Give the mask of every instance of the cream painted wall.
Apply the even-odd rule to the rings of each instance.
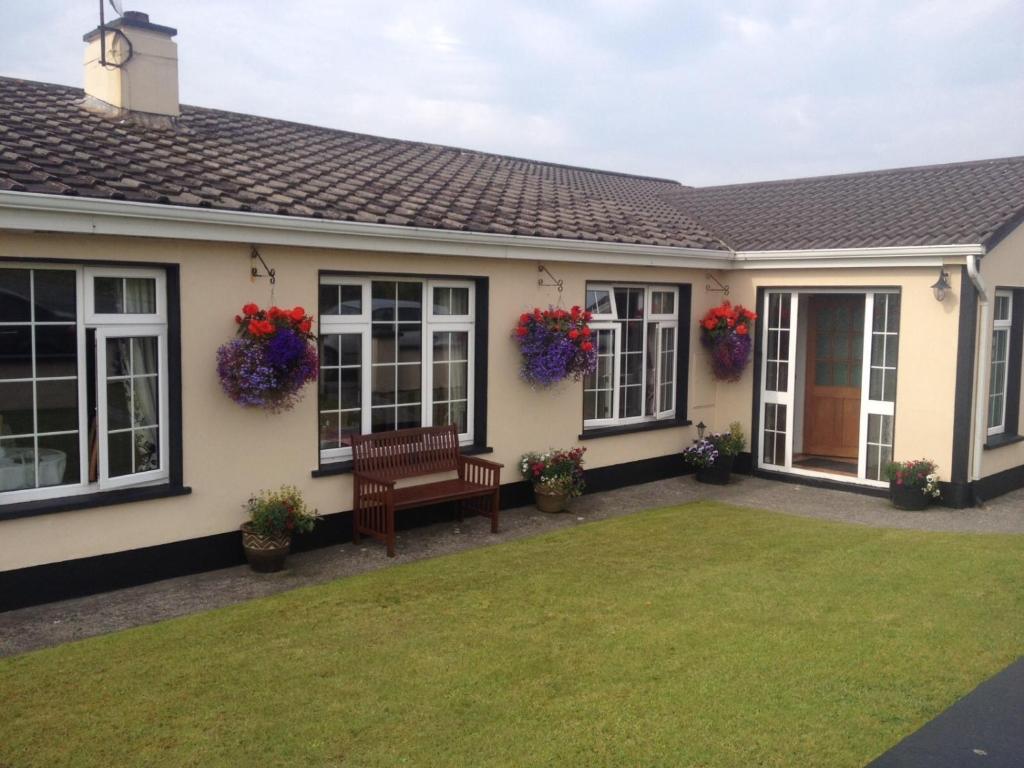
[[[184,482],[193,489],[190,496],[47,515],[0,522],[0,571],[216,534],[235,529],[244,519],[241,505],[253,490],[289,483],[297,485],[323,514],[345,510],[351,507],[351,481],[348,475],[312,479],[310,472],[318,467],[316,387],[309,387],[305,399],[288,414],[272,415],[239,407],[221,393],[214,368],[215,350],[234,333],[233,315],[248,301],[269,303],[268,281],[249,282],[249,246],[123,238],[0,234],[0,256],[46,259],[155,261],[180,264],[182,304],[182,379]],[[504,482],[517,481],[516,461],[525,450],[574,445],[581,430],[582,388],[569,382],[544,393],[534,392],[517,377],[519,358],[510,334],[521,311],[557,302],[557,290],[538,286],[536,261],[398,256],[300,248],[260,247],[264,259],[277,270],[276,304],[316,308],[319,268],[388,273],[472,275],[490,277],[490,335],[488,390],[488,442],[496,450],[491,458],[505,464]],[[564,306],[583,302],[585,281],[691,282],[697,316],[719,300],[719,295],[704,293],[704,271],[561,263],[548,265],[565,283]],[[676,453],[691,442],[696,430],[683,427],[586,441],[588,466],[596,467]],[[715,392],[694,327],[691,342],[689,418],[711,424]]]
[[[927,457],[937,462],[941,478],[949,481],[952,456],[952,418],[956,371],[956,352],[959,317],[959,268],[949,268],[954,289],[942,304],[936,301],[930,288],[937,275],[936,268],[745,271],[733,272],[720,279],[730,284],[730,300],[754,309],[757,288],[851,287],[856,288],[899,286],[902,290],[894,443],[894,458],[900,460]],[[718,383],[715,398],[715,428],[739,419],[749,435],[755,375],[751,365],[738,383]]]
[[[1024,226],[1020,226],[982,259],[981,272],[994,302],[995,288],[1024,288]],[[1024,442],[985,450],[982,456],[982,476],[988,476],[1015,467],[1024,465]],[[979,342],[991,345],[992,331],[992,316],[989,312],[989,324],[979,332]],[[1020,413],[1024,416],[1024,390],[1022,390]],[[1014,306],[1013,312],[1024,311],[1024,307]]]

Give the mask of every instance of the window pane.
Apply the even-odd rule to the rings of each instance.
[[[131,374],[130,340],[126,338],[108,338],[106,342],[106,372],[108,377],[126,376]]]
[[[396,401],[396,366],[373,366],[371,381],[372,405],[394,405]]]
[[[134,451],[134,472],[156,471],[160,468],[159,445],[159,430],[155,427],[139,429],[133,431]]]
[[[30,326],[0,326],[0,379],[7,379],[28,378],[32,377],[31,336],[32,330]]]
[[[398,362],[420,362],[422,354],[422,343],[420,329],[420,324],[406,323],[402,323],[397,326],[398,330]]]
[[[336,412],[329,412],[325,413],[321,413],[319,419],[319,444],[321,450],[333,449],[340,447],[339,432],[339,414]]]
[[[38,478],[40,487],[77,483],[81,481],[80,472],[79,439],[77,433],[70,434],[43,436],[39,437]]]
[[[33,384],[30,380],[23,382],[0,382],[0,437],[12,435],[28,435],[34,433],[33,407]]]
[[[35,456],[32,438],[0,440],[0,491],[7,491],[20,490],[36,487],[36,477]]]
[[[456,426],[460,434],[468,432],[468,403],[465,399],[460,401],[456,401],[451,404],[451,420]]]
[[[607,315],[611,313],[611,300],[609,291],[605,290],[592,290],[588,289],[586,292],[586,309],[595,314]]]
[[[340,336],[341,342],[340,348],[341,352],[340,362],[342,366],[356,366],[361,365],[362,359],[362,337],[358,334],[344,334]]]
[[[340,371],[340,407],[343,409],[358,409],[361,405],[361,372],[359,368],[347,368]]]
[[[50,381],[44,380],[36,383],[38,415],[38,432],[74,431],[78,430],[78,384],[77,379]],[[3,396],[4,395],[0,394],[0,404]]]
[[[318,305],[320,315],[341,315],[340,300],[340,286],[332,284],[320,284],[319,289]]]
[[[34,270],[35,322],[76,322],[76,273],[70,270]],[[9,299],[0,292],[0,303]]]
[[[337,411],[340,407],[340,371],[336,369],[323,368],[319,378],[319,409],[326,411],[332,410]]]
[[[27,322],[31,320],[31,306],[30,269],[14,269],[0,268],[0,322]]]
[[[112,433],[108,435],[108,473],[111,478],[131,474],[133,470],[133,455],[134,449],[131,431]]]
[[[94,298],[95,312],[103,314],[120,314],[124,312],[123,282],[121,278],[105,277],[94,277]]]
[[[158,372],[158,363],[157,359],[158,347],[158,341],[156,337],[134,337],[132,341],[132,372],[135,376],[142,374],[154,374]]]
[[[372,321],[377,322],[393,322],[396,318],[397,283],[392,281],[384,282],[375,280],[372,284]]]
[[[124,282],[125,296],[125,312],[129,314],[156,314],[156,281],[151,278],[125,278]]]
[[[399,282],[398,287],[398,295],[399,321],[418,321],[422,319],[422,297],[423,289],[421,283]]]
[[[59,325],[55,326],[35,326],[36,376],[43,377],[75,376],[77,372],[77,328],[73,325]]]
[[[403,429],[417,427],[421,426],[421,413],[420,408],[417,404],[416,406],[405,406],[397,408],[397,429]]]
[[[321,367],[339,366],[340,362],[340,352],[341,336],[334,334],[325,334],[320,336],[320,359]]]
[[[379,324],[375,323],[372,328],[372,363],[393,363],[396,359],[396,327],[392,324]]]
[[[362,314],[362,286],[358,285],[342,285],[340,288],[340,315],[358,315]]]
[[[384,431],[393,431],[396,427],[396,415],[394,407],[385,407],[381,408],[372,408],[372,432],[376,433]]]
[[[107,430],[126,429],[132,427],[131,412],[131,379],[122,379],[124,380],[111,381],[107,383]]]
[[[399,403],[417,403],[421,401],[422,384],[421,375],[421,365],[398,365],[397,384],[397,398]]]

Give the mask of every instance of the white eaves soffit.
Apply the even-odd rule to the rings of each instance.
[[[741,269],[846,268],[889,266],[938,266],[965,262],[967,256],[984,255],[984,246],[974,244],[780,251],[730,251],[468,232],[244,212],[20,192],[0,191],[0,230],[154,238],[294,246],[417,254],[524,260],[539,260],[712,269]]]

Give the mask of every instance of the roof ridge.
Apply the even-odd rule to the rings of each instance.
[[[1024,162],[1024,155],[1013,155],[1000,157],[942,163],[907,166],[831,174],[824,174],[815,176],[793,177],[756,181],[692,187],[681,185],[685,188],[698,192],[709,190],[729,189],[740,187],[750,187],[796,183],[806,183],[812,181],[852,178],[858,178],[891,174],[959,167],[977,166],[1012,161],[1019,161]]]

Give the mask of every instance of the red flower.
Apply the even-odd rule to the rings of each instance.
[[[241,324],[242,322],[242,317],[239,315],[235,315],[235,321],[237,324]]]
[[[276,306],[271,306],[267,312],[268,318],[275,319],[281,314],[281,310]]]
[[[579,346],[583,351],[588,352],[593,349],[593,345],[590,341],[585,341]]]
[[[290,317],[294,322],[298,322],[302,321],[306,314],[304,308],[297,306],[291,310]]]
[[[521,325],[525,325],[530,319],[531,315],[528,313],[524,313],[520,315],[519,322]]]
[[[242,309],[243,313],[247,316],[251,316],[257,314],[259,311],[258,305],[253,303],[249,303],[244,305]]]
[[[249,333],[255,336],[261,335],[262,331],[260,321],[250,320],[248,325],[248,329]]]
[[[568,332],[568,337],[573,340],[577,339],[580,335],[579,331],[575,330],[577,329],[573,329]]]
[[[592,318],[592,312],[588,310],[583,313],[584,320],[589,322]]]
[[[299,330],[303,333],[309,333],[311,329],[311,320],[305,320],[299,324]]]
[[[260,332],[265,335],[273,333],[274,329],[274,325],[268,320],[259,321]]]
[[[571,316],[574,320],[578,319],[581,313],[581,310],[579,306],[574,305],[571,309]]]
[[[584,326],[582,330],[582,335],[585,337],[590,337],[592,332],[590,328],[585,326]]]
[[[521,337],[526,335],[528,331],[526,327],[521,325],[516,328],[516,334]]]
[[[713,330],[716,327],[717,323],[714,319],[710,318],[706,318],[703,322],[704,327],[709,330]]]
[[[742,335],[748,335],[748,326],[740,324],[736,329],[737,334]]]

